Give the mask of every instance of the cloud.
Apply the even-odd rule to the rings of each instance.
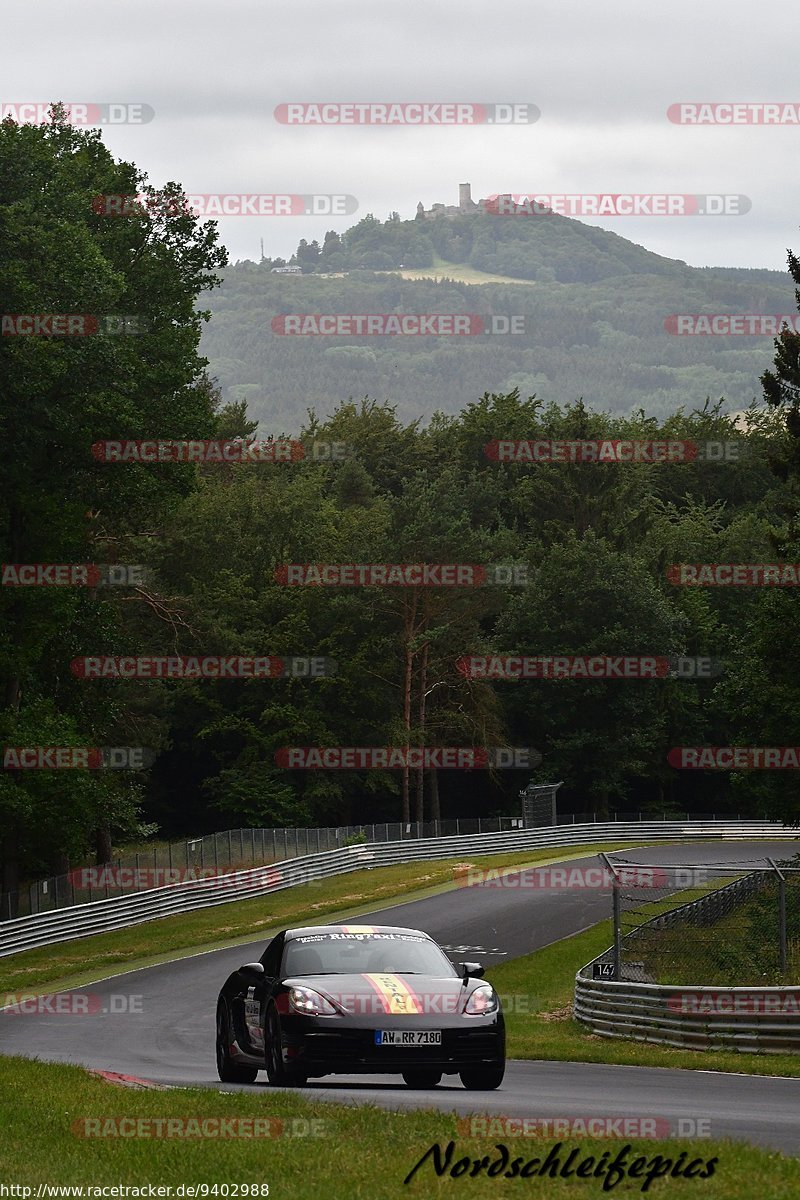
[[[799,244],[800,181],[788,174],[800,131],[792,127],[689,128],[670,124],[666,107],[681,100],[798,100],[794,48],[800,16],[782,11],[779,31],[745,0],[674,0],[666,9],[628,0],[601,6],[581,0],[537,0],[536,5],[490,6],[481,0],[374,5],[361,0],[297,0],[281,6],[270,0],[195,0],[189,6],[146,0],[123,6],[86,0],[77,8],[50,0],[4,12],[4,42],[0,55],[5,101],[42,100],[138,101],[154,106],[157,118],[147,126],[108,128],[105,137],[114,154],[135,161],[158,184],[174,178],[194,192],[311,192],[355,194],[363,214],[412,216],[417,202],[454,202],[459,181],[471,180],[475,197],[498,191],[743,193],[752,199],[752,212],[742,218],[644,218],[593,221],[657,251],[695,264],[784,267],[786,246]],[[504,101],[537,104],[543,115],[538,123],[519,127],[377,128],[279,126],[272,116],[276,104],[303,101]],[[327,228],[345,229],[353,219],[249,218],[224,219],[219,227],[233,258],[256,257],[262,236],[268,253],[289,255],[300,237],[321,239]]]

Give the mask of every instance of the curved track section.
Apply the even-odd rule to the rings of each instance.
[[[331,1077],[301,1090],[309,1099],[378,1104],[390,1108],[437,1108],[462,1114],[477,1112],[523,1117],[577,1116],[654,1117],[676,1122],[687,1117],[710,1122],[711,1136],[736,1138],[800,1154],[800,1128],[795,1117],[800,1105],[800,1080],[580,1063],[512,1061],[500,1090],[479,1095],[447,1082],[432,1091],[412,1091],[396,1077]],[[265,938],[255,942],[129,972],[86,987],[99,1011],[84,1015],[0,1013],[0,1051],[127,1074],[169,1084],[220,1087],[214,1068],[214,1017],[217,991],[232,968],[261,954]],[[507,888],[465,888],[359,915],[358,921],[419,927],[432,935],[454,959],[479,958],[488,967],[530,952],[590,926],[610,914],[609,892]],[[800,844],[783,842],[769,843],[717,842],[645,847],[620,853],[625,860],[662,864],[744,863],[795,853]],[[598,865],[595,857],[571,861],[573,865]],[[269,1092],[262,1083],[246,1090]]]

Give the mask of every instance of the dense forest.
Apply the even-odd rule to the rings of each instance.
[[[697,268],[655,254],[611,232],[564,217],[504,218],[484,214],[448,215],[403,222],[395,215],[384,223],[368,216],[342,235],[330,231],[320,244],[301,242],[292,261],[303,269],[300,277],[271,273],[281,259],[239,263],[224,270],[222,287],[208,299],[213,316],[201,344],[227,401],[245,399],[262,432],[296,428],[309,406],[328,413],[337,403],[369,396],[395,405],[403,421],[429,416],[435,408],[452,415],[483,388],[501,395],[514,389],[564,406],[581,398],[592,408],[627,415],[641,407],[662,419],[681,406],[691,408],[722,397],[730,411],[744,409],[761,393],[759,378],[771,341],[763,336],[677,336],[668,332],[667,318],[674,313],[793,313],[794,303],[789,278],[776,271]],[[464,337],[404,336],[282,336],[273,330],[272,318],[285,313],[434,313],[524,315],[524,333]],[[521,283],[471,282],[446,277],[467,265],[470,279],[497,275],[519,279]],[[404,278],[400,268],[430,269],[439,279]]]
[[[490,213],[439,213],[404,221],[394,212],[385,223],[369,214],[341,235],[331,230],[321,242],[301,240],[290,263],[299,265],[304,273],[324,273],[357,270],[376,271],[432,267],[437,259],[452,264],[467,264],[479,271],[544,282],[591,283],[615,276],[634,274],[679,275],[685,264],[665,258],[612,233],[557,214],[506,219]],[[286,265],[282,259],[269,260],[269,265]]]
[[[119,312],[140,314],[147,332],[126,336],[0,338],[3,444],[25,449],[7,459],[0,492],[3,563],[142,564],[146,581],[131,587],[2,587],[0,735],[4,746],[146,746],[157,755],[150,772],[6,770],[0,776],[0,829],[5,891],[23,875],[57,869],[150,827],[172,836],[234,826],[321,824],[516,812],[529,771],[286,770],[275,757],[284,746],[534,746],[543,756],[533,778],[565,781],[560,798],[569,810],[603,813],[625,810],[798,814],[792,771],[678,771],[667,760],[673,746],[799,744],[800,686],[794,664],[799,601],[797,587],[677,587],[669,567],[677,563],[800,561],[797,521],[800,472],[800,335],[786,332],[775,347],[717,353],[749,356],[761,399],[736,419],[719,404],[663,404],[650,411],[646,383],[631,375],[626,397],[643,396],[639,410],[623,415],[494,386],[507,350],[484,372],[462,347],[418,348],[416,365],[385,384],[383,359],[362,366],[357,399],[336,398],[335,353],[315,343],[319,384],[302,398],[323,411],[292,421],[294,362],[262,369],[270,387],[219,391],[198,348],[204,308],[214,308],[208,337],[235,363],[267,343],[270,316],[308,287],[301,310],[323,295],[346,306],[358,292],[386,312],[407,285],[388,278],[283,281],[257,266],[242,266],[214,293],[226,260],[213,224],[153,210],[111,223],[92,212],[91,197],[101,192],[135,193],[145,186],[132,165],[113,161],[95,132],[0,123],[0,287],[8,311]],[[712,656],[723,668],[710,679],[492,681],[469,678],[456,665],[465,654]],[[89,680],[70,668],[79,655],[321,655],[337,663],[329,677],[237,680]],[[279,568],[288,563],[501,563],[527,567],[527,586],[286,587]],[[308,453],[280,462],[102,462],[91,449],[100,439],[252,439],[256,419],[274,413]],[[502,462],[486,448],[496,440],[597,438],[736,443],[735,457],[677,462]],[[771,299],[773,283],[674,267],[659,283],[662,308],[696,306],[705,279],[718,304]],[[645,342],[657,275],[633,274],[613,285]],[[615,356],[599,343],[583,345],[585,395]],[[569,304],[615,306],[609,280],[598,291],[574,282]],[[420,283],[414,297],[478,304],[450,286]],[[427,422],[407,418],[408,403],[388,403],[414,380]],[[480,289],[497,304],[541,296],[538,289]],[[436,412],[444,362],[457,405]],[[328,442],[345,448],[334,462],[312,451]],[[558,319],[551,315],[552,354],[561,354]],[[633,339],[610,327],[607,338]]]

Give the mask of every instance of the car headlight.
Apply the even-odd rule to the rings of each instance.
[[[463,1012],[467,1015],[483,1015],[497,1011],[499,1006],[497,996],[490,984],[482,984],[470,994]]]
[[[299,986],[289,989],[289,1009],[296,1013],[306,1015],[323,1015],[328,1016],[337,1015],[337,1010],[324,996],[310,988]]]

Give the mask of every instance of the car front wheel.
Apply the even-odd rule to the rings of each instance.
[[[256,1080],[258,1073],[258,1068],[237,1064],[230,1054],[231,1036],[231,1030],[228,1006],[224,1000],[220,1000],[217,1009],[216,1032],[216,1059],[218,1074],[221,1081],[235,1083],[252,1083]]]
[[[462,1084],[467,1090],[494,1090],[500,1086],[504,1077],[505,1069],[505,1062],[495,1064],[477,1065],[462,1069],[459,1073]]]
[[[302,1069],[295,1066],[288,1066],[284,1060],[282,1047],[280,1026],[277,1014],[274,1008],[268,1013],[266,1031],[266,1069],[269,1082],[272,1087],[303,1086],[307,1081],[307,1074]]]

